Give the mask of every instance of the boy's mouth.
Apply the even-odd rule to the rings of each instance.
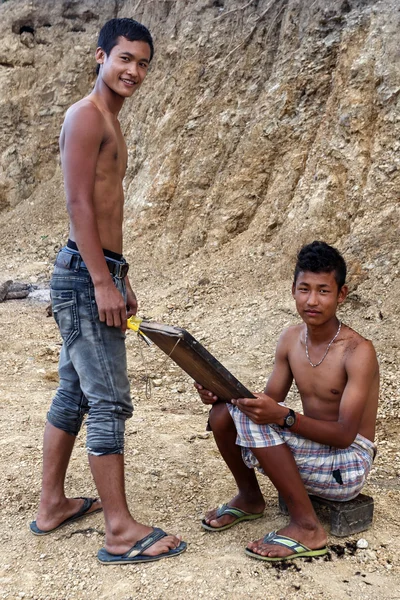
[[[132,80],[128,80],[128,79],[121,78],[121,81],[127,85],[131,86],[132,88],[135,84],[136,83]]]

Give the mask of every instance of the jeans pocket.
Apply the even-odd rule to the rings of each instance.
[[[80,326],[78,314],[78,310],[76,292],[73,290],[55,290],[51,289],[51,297],[53,314],[64,342],[68,346],[76,339],[80,332]]]

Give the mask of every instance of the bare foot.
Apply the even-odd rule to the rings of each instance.
[[[65,498],[63,501],[56,504],[52,504],[40,505],[39,508],[36,520],[37,527],[43,531],[49,531],[58,527],[62,522],[76,514],[83,506],[84,502],[84,498]],[[97,498],[90,507],[84,514],[88,515],[93,512],[98,511],[102,508],[101,500]]]
[[[258,514],[263,512],[265,508],[265,503],[264,498],[260,495],[255,498],[244,497],[244,495],[240,493],[232,499],[228,504],[228,506],[238,508],[250,514]],[[236,516],[227,514],[220,517],[216,517],[218,509],[218,507],[207,512],[204,518],[204,521],[213,528],[217,529],[233,522],[236,520]]]
[[[303,528],[294,523],[290,523],[290,524],[277,532],[280,535],[292,538],[312,550],[323,548],[327,542],[327,536],[325,531],[320,524],[316,524],[315,529]],[[278,545],[265,543],[262,538],[256,541],[250,543],[246,546],[253,552],[262,556],[273,558],[283,558],[295,553],[289,548]]]
[[[110,554],[119,555],[124,554],[130,550],[134,545],[152,532],[153,528],[139,523],[133,520],[131,527],[126,528],[121,535],[117,535],[107,534],[104,547]],[[167,535],[143,551],[143,555],[151,556],[155,556],[159,554],[168,553],[170,549],[174,549],[178,547],[182,540],[181,536]]]

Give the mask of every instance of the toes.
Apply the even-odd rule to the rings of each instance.
[[[225,516],[218,519],[215,518],[209,522],[209,526],[210,525],[215,528],[222,527],[230,522],[230,519]]]
[[[207,512],[204,518],[205,522],[209,524],[210,524],[211,521],[216,519],[216,510],[212,510],[212,511]]]

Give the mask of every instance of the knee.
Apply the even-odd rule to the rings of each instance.
[[[228,409],[225,403],[216,403],[212,408],[209,414],[209,421],[211,428],[213,432],[226,433],[234,428],[234,424]]]
[[[88,454],[98,456],[113,454],[124,454],[124,449],[125,419],[116,417],[112,415],[95,415],[95,419],[90,413],[87,422],[87,436],[86,445]]]
[[[82,394],[75,397],[71,394],[66,394],[59,388],[56,393],[47,414],[47,421],[57,428],[62,430],[76,437],[78,434],[81,428],[84,416],[87,410],[81,401]]]

